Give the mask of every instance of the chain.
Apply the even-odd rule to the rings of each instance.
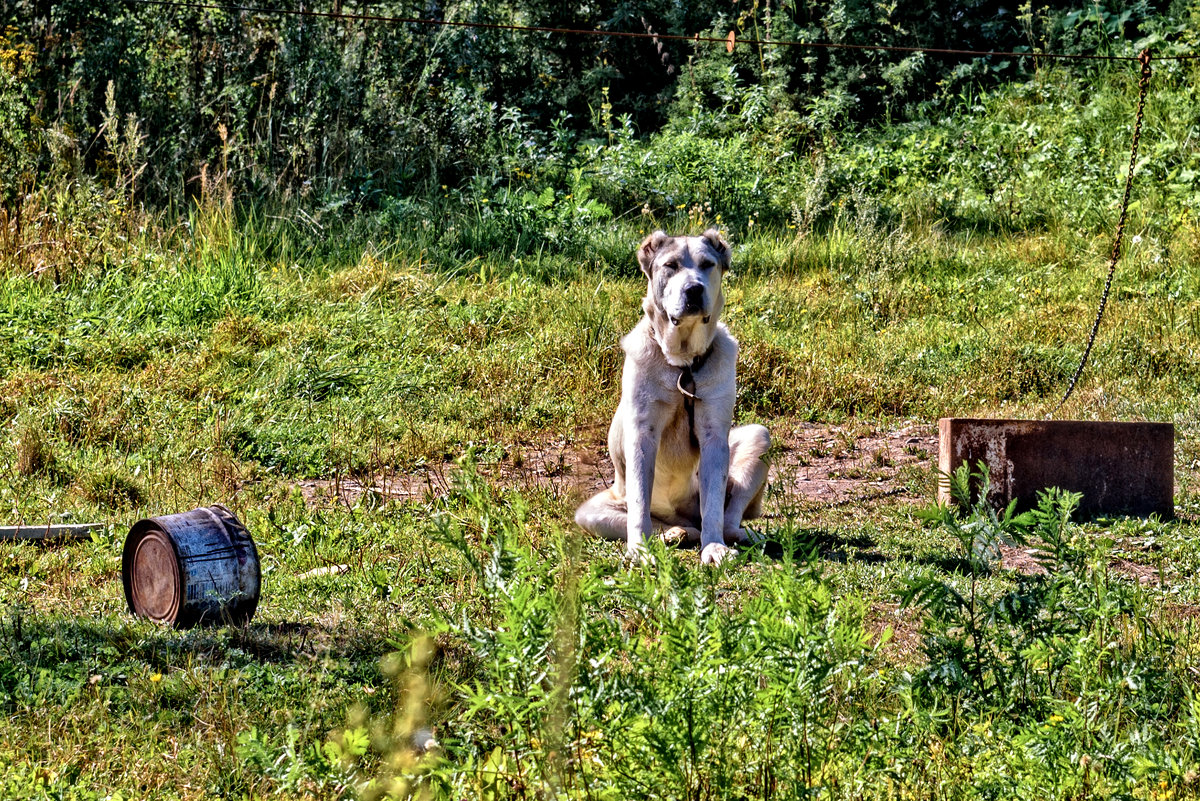
[[[1120,258],[1140,140],[1144,114],[1144,108],[1151,76],[1151,55],[1149,49],[1143,49],[1137,58],[1141,68],[1138,99],[1131,145],[1131,153],[1115,236],[1112,245],[1104,289],[1082,358],[1061,401],[1048,418],[1053,417],[1061,410],[1071,396],[1086,365],[1095,341],[1101,321],[1105,311],[1117,265]]]

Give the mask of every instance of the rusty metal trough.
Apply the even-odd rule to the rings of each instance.
[[[996,504],[1006,504],[1015,498],[1022,509],[1035,505],[1037,492],[1053,486],[1083,494],[1078,513],[1081,517],[1116,514],[1170,518],[1174,512],[1173,461],[1174,427],[1171,423],[1128,422],[1007,420],[944,418],[939,421],[939,470],[948,474],[967,462],[973,471],[980,460],[988,467],[992,484],[990,498]],[[942,503],[950,502],[948,487],[942,482],[937,499]]]

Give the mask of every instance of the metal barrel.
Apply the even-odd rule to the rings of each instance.
[[[218,504],[185,512],[139,520],[131,528],[123,549],[123,581],[128,607],[133,614],[185,629],[198,625],[249,623],[258,605],[261,581],[260,563],[256,547],[246,528],[228,508]]]

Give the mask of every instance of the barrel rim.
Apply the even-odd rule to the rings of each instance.
[[[156,523],[154,519],[141,519],[133,525],[123,547],[122,562],[122,577],[128,608],[133,615],[156,621],[175,625],[185,604],[184,591],[184,578],[182,572],[181,559],[176,542],[168,530]],[[142,541],[151,533],[160,535],[170,548],[175,564],[175,597],[170,615],[160,618],[155,617],[137,608],[134,601],[136,593],[133,586],[134,565],[133,560]]]

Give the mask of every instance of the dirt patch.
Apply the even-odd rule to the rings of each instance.
[[[1119,557],[1109,560],[1108,567],[1111,572],[1144,585],[1155,584],[1159,582],[1159,574],[1156,568],[1138,563]]]
[[[771,425],[774,442],[767,505],[767,515],[798,502],[833,505],[907,496],[911,500],[930,501],[913,483],[922,486],[936,462],[937,434],[935,426],[910,422],[885,431],[857,421],[836,426],[799,422],[777,421]],[[500,459],[479,463],[479,471],[498,485],[529,491],[545,491],[574,504],[610,485],[614,473],[606,444],[607,425],[580,429],[567,438],[523,439],[509,443]],[[446,462],[411,473],[386,473],[366,479],[303,480],[296,485],[310,505],[356,505],[364,499],[421,501],[446,495],[453,486],[458,464]]]
[[[1037,558],[1035,549],[1003,545],[999,545],[1002,568],[1008,570],[1027,575],[1045,575],[1048,571]],[[1143,585],[1155,584],[1160,580],[1157,568],[1131,561],[1122,557],[1112,557],[1108,562],[1108,570],[1113,574]]]
[[[891,634],[888,640],[882,644],[880,650],[886,660],[894,664],[910,665],[919,663],[922,657],[923,640],[921,630],[921,616],[917,610],[889,603],[874,603],[870,606],[865,622],[868,631],[876,638],[881,638],[886,629],[891,629]]]
[[[936,463],[938,436],[935,426],[911,422],[883,431],[860,421],[838,426],[803,423],[778,423],[772,428],[777,450],[772,466],[770,482],[782,505],[794,501],[831,505],[869,501],[897,496],[924,502],[932,499],[932,483],[926,498],[925,485]]]
[[[999,548],[1001,555],[1001,568],[1027,575],[1045,575],[1047,571],[1040,561],[1036,558],[1035,551],[1031,549],[1001,544]]]
[[[310,507],[324,507],[336,505],[356,506],[365,500],[369,501],[406,500],[420,501],[432,497],[444,496],[453,485],[451,469],[455,467],[451,465],[440,470],[423,470],[409,474],[390,472],[374,476],[369,479],[347,478],[301,480],[294,484]]]

